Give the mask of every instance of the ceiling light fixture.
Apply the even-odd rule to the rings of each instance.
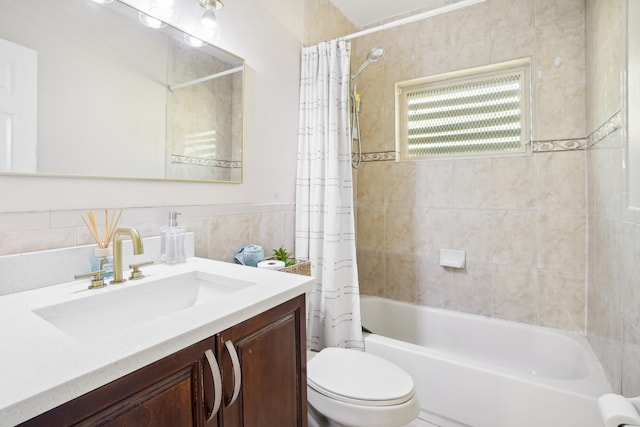
[[[201,26],[203,30],[208,31],[215,31],[218,25],[217,20],[216,12],[223,8],[223,4],[221,0],[198,0],[200,4],[205,10],[202,16],[201,21]]]
[[[113,0],[91,0],[94,2],[100,4],[108,4],[113,2]]]

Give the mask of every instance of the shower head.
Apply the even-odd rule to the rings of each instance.
[[[374,47],[369,53],[367,58],[356,70],[351,77],[352,80],[356,78],[366,67],[369,63],[377,61],[383,56],[385,51],[384,48],[378,47]]]
[[[367,59],[370,62],[374,62],[378,60],[383,56],[385,52],[384,48],[378,47],[374,47],[370,52]]]

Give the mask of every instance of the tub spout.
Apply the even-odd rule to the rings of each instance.
[[[134,255],[138,255],[144,253],[142,240],[138,231],[132,227],[123,226],[118,228],[113,235],[113,254],[114,258],[113,262],[114,270],[114,279],[110,282],[113,284],[123,283],[127,280],[123,278],[122,251],[122,240],[124,235],[130,236],[133,244],[133,251]]]

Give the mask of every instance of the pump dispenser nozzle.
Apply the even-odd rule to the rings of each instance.
[[[178,225],[177,219],[178,215],[182,215],[181,214],[180,212],[170,211],[169,214],[169,220],[168,225],[171,227],[177,227]]]

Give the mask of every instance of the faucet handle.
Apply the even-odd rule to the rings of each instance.
[[[140,267],[150,265],[154,263],[154,261],[147,261],[141,263],[128,265],[130,266],[128,267],[133,269],[129,278],[131,280],[136,280],[141,279],[145,277],[139,269]]]
[[[103,279],[100,278],[105,272],[105,270],[98,270],[98,271],[81,274],[75,275],[74,278],[77,279],[84,278],[93,277],[91,283],[88,287],[88,289],[98,289],[106,286]]]

